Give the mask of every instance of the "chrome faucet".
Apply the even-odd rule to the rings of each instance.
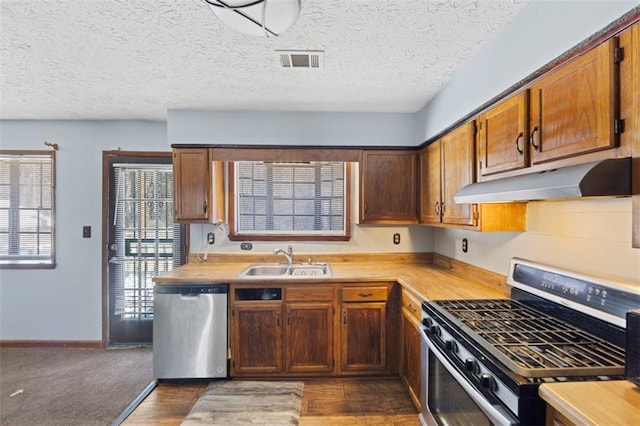
[[[285,256],[287,260],[287,264],[290,265],[293,263],[293,250],[291,245],[289,245],[287,251],[284,250],[279,248],[278,249],[274,249],[273,254],[276,255],[281,253]]]

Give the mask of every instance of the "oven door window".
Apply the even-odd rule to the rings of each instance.
[[[462,425],[466,426],[471,425],[477,426],[484,425],[492,425],[492,423],[478,406],[438,359],[431,350],[429,351],[428,370],[428,408],[437,423],[441,425]]]

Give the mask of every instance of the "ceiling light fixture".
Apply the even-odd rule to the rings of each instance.
[[[297,19],[300,13],[301,5],[301,0],[205,0],[217,17],[230,27],[245,34],[256,36],[277,36],[291,26]]]

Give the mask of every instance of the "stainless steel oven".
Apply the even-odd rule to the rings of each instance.
[[[502,425],[517,424],[516,419],[500,405],[488,399],[480,392],[474,386],[444,354],[434,343],[429,341],[428,337],[423,332],[422,349],[422,357],[425,374],[422,381],[421,395],[423,395],[421,421],[426,425]]]
[[[540,383],[550,382],[624,379],[626,311],[640,308],[640,291],[632,286],[616,284],[580,274],[514,258],[510,265],[508,281],[512,288],[510,299],[461,300],[430,301],[423,303],[422,342],[423,379],[421,383],[422,423],[429,425],[537,425],[545,423],[546,405],[537,393]]]

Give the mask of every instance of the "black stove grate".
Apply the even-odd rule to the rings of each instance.
[[[465,300],[435,301],[431,302],[456,325],[471,338],[475,340],[515,373],[525,377],[572,376],[607,376],[624,374],[624,349],[616,346],[607,341],[514,300],[507,299],[501,300]]]

